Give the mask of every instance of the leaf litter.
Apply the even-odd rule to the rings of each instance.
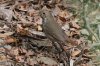
[[[87,46],[84,44],[86,43],[81,35],[80,31],[80,27],[75,20],[78,17],[74,17],[74,15],[70,12],[65,9],[59,8],[61,7],[66,8],[65,5],[61,4],[61,0],[52,0],[48,1],[44,0],[9,0],[7,1],[4,0],[0,1],[0,62],[9,62],[12,64],[1,64],[4,66],[13,66],[11,65],[17,66],[17,65],[22,66],[37,66],[35,65],[44,66],[68,66],[65,64],[69,63],[70,65],[71,66],[77,65],[78,66],[87,66],[88,62],[89,62],[90,58],[85,55],[85,48],[83,47]],[[58,51],[52,43],[47,37],[44,33],[42,28],[43,20],[39,14],[39,12],[43,7],[47,7],[50,11],[51,9],[52,14],[56,20],[68,36],[73,40],[74,40],[74,44],[68,43],[70,46],[69,48],[65,46],[64,48],[66,51],[68,56],[66,57],[65,53],[62,52],[60,55]]]

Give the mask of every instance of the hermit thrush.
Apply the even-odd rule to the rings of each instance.
[[[52,14],[49,10],[45,9],[44,9],[40,11],[40,16],[42,17],[43,21],[43,25],[42,25],[44,33],[46,34],[47,38],[49,38],[51,41],[56,42],[57,42],[62,49],[65,49],[63,48],[66,44],[67,46],[67,41],[69,41],[69,38],[68,37],[62,29],[60,25],[56,22]]]

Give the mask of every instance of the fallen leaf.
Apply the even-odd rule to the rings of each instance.
[[[27,11],[29,7],[28,1],[27,3],[26,1],[21,3],[20,3],[16,6],[17,8],[18,9],[22,11]]]
[[[42,25],[42,18],[39,16],[35,16],[34,18],[34,22],[39,25]]]
[[[77,29],[81,28],[80,27],[78,24],[77,25],[75,21],[71,21],[71,26]]]
[[[69,18],[71,16],[69,12],[65,11],[60,11],[62,12],[59,12],[58,16],[59,16],[66,19],[67,18]]]
[[[0,46],[3,42],[4,44],[4,39],[1,39],[0,37]]]
[[[32,17],[38,15],[38,11],[34,10],[35,9],[32,9],[28,10],[28,16]]]
[[[57,65],[57,63],[54,59],[47,57],[41,57],[37,58],[38,63],[39,62],[43,62],[43,63],[51,66],[56,65]]]
[[[18,62],[25,62],[25,57],[23,56],[17,56],[15,57],[17,61]]]
[[[68,31],[69,27],[70,28],[68,23],[65,23],[62,27],[63,30]]]
[[[9,9],[5,9],[5,7],[0,7],[0,18],[8,21],[9,22],[11,22],[13,15],[13,11]]]
[[[27,61],[28,64],[34,66],[34,64],[35,64],[39,63],[36,61],[36,57],[32,57],[34,58],[28,58]]]
[[[30,33],[26,30],[29,30],[27,28],[23,28],[21,24],[17,24],[17,33],[19,33],[21,35],[28,35]]]
[[[33,29],[32,30],[28,30],[29,32],[30,33],[34,35],[44,36],[46,35],[42,32],[36,31]]]
[[[19,49],[14,47],[10,50],[10,54],[12,55],[16,55],[15,56],[19,55]]]
[[[68,21],[63,17],[59,17],[60,20],[64,22]]]
[[[13,37],[8,36],[8,37],[5,38],[5,42],[8,43],[12,43],[17,42],[17,39]]]
[[[27,50],[26,56],[33,55],[35,53],[33,51],[29,50],[28,52]]]
[[[74,57],[80,53],[82,51],[78,49],[74,49],[71,54],[72,57]]]
[[[6,56],[2,54],[0,54],[0,62],[5,61],[7,60]]]
[[[19,52],[22,54],[26,54],[27,52],[27,50],[23,48],[19,48]]]
[[[5,52],[5,49],[2,47],[0,47],[0,52]]]
[[[4,34],[0,33],[0,38],[4,38],[9,36],[13,34],[15,32],[8,32],[6,33],[2,33]]]
[[[38,24],[37,29],[38,31],[42,31],[42,27],[39,25]]]

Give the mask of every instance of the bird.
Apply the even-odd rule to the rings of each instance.
[[[70,42],[71,41],[64,31],[61,27],[56,21],[54,18],[54,17],[51,12],[52,11],[50,11],[47,9],[43,9],[40,11],[40,15],[43,20],[43,24],[42,25],[43,31],[47,37],[48,38],[54,43],[56,42],[57,43],[58,43],[62,50],[61,51],[65,50],[64,49],[64,46],[67,46],[68,42]],[[56,44],[54,44],[54,45],[55,45]]]
[[[48,39],[50,39],[53,43],[53,44],[58,51],[59,55],[63,54],[63,51],[65,53],[65,57],[69,58],[65,61],[63,57],[63,61],[65,65],[66,66],[70,66],[69,62],[70,60],[69,61],[70,53],[68,51],[67,52],[65,48],[64,50],[64,46],[68,46],[68,42],[72,43],[73,42],[72,39],[69,38],[61,27],[56,21],[54,18],[54,15],[53,17],[52,12],[47,9],[43,9],[40,11],[40,15],[43,20],[43,24],[42,25],[43,31]],[[58,48],[59,45],[60,48]]]

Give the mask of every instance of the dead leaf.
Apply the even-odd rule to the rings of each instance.
[[[9,36],[13,34],[15,32],[6,32],[8,33],[6,33],[1,34],[0,32],[0,38],[4,38]]]
[[[46,35],[42,32],[36,31],[33,29],[32,30],[28,30],[29,32],[30,33],[34,35],[44,36]]]
[[[34,10],[35,9],[30,9],[28,12],[28,16],[33,17],[38,15],[38,11]]]
[[[21,35],[28,35],[30,33],[26,30],[28,30],[28,28],[23,28],[21,24],[17,24],[17,33],[19,33]]]
[[[23,56],[17,56],[15,57],[17,61],[18,62],[25,62],[25,57]]]
[[[8,37],[5,38],[5,42],[8,43],[12,43],[17,42],[17,39],[13,37],[8,36]]]
[[[33,55],[35,53],[33,51],[29,50],[28,52],[27,50],[26,56]]]
[[[13,15],[13,11],[9,9],[5,9],[5,7],[0,7],[0,18],[8,21],[9,22],[11,22]]]
[[[21,31],[23,28],[21,24],[17,24],[17,31],[18,33],[21,32]]]
[[[28,58],[27,61],[28,64],[34,66],[34,64],[35,64],[39,63],[36,61],[36,57],[35,56],[32,58]]]
[[[63,30],[68,31],[69,27],[70,28],[68,23],[65,23],[62,27]]]
[[[41,57],[37,58],[38,63],[39,62],[43,62],[43,63],[51,66],[56,65],[57,65],[57,63],[54,59],[47,57]]]
[[[77,24],[75,23],[77,22],[72,21],[71,24],[71,26],[77,29],[79,29],[81,27]]]
[[[19,48],[19,52],[22,54],[26,54],[27,52],[27,50],[23,48]]]
[[[38,31],[42,31],[42,27],[39,25],[38,24],[37,29]]]
[[[5,52],[5,49],[2,47],[0,47],[0,52]]]
[[[6,56],[2,54],[0,54],[0,62],[5,61],[7,60]]]
[[[29,7],[28,1],[27,3],[26,1],[21,3],[20,3],[16,6],[17,8],[18,9],[22,11],[27,11]]]
[[[69,12],[65,11],[60,11],[62,12],[59,12],[58,16],[59,16],[66,19],[67,18],[69,18],[71,16]]]
[[[60,20],[64,22],[68,21],[63,17],[59,17]]]
[[[1,39],[0,37],[0,45],[4,43],[4,39]]]
[[[14,47],[10,50],[10,54],[12,55],[16,55],[15,56],[19,55],[19,49]]]
[[[42,18],[39,16],[35,16],[34,18],[34,22],[39,25],[42,25]]]
[[[78,49],[74,49],[71,54],[72,57],[74,57],[80,53],[82,51]]]

